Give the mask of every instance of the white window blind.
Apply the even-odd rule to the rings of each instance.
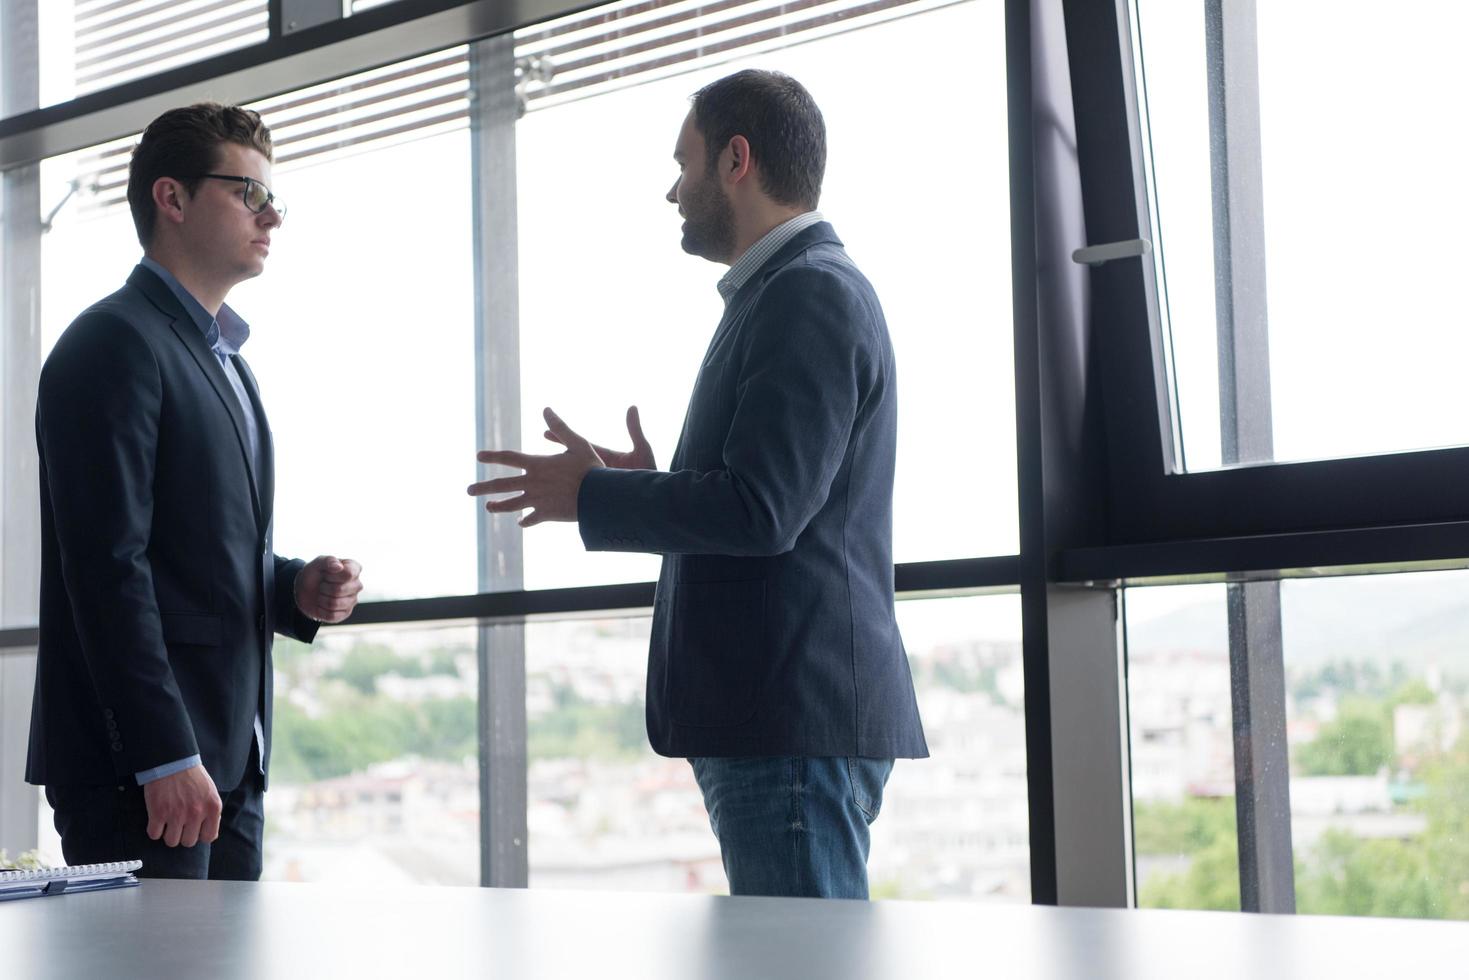
[[[268,5],[266,0],[74,0],[74,75],[78,94],[88,93],[268,39]]]
[[[517,85],[523,111],[535,111],[739,58],[971,0],[737,0],[623,0],[515,33]],[[256,103],[274,136],[277,169],[377,145],[432,135],[468,125],[468,48],[458,47]],[[99,147],[78,157],[82,207],[88,211],[125,206],[127,163],[134,138]],[[93,8],[137,8],[138,17],[159,4],[157,0],[113,1]],[[221,1],[181,4],[211,11],[253,5]],[[914,52],[894,52],[894,59],[916,57]]]

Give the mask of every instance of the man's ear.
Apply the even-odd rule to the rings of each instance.
[[[188,192],[179,181],[170,177],[160,177],[154,183],[152,189],[153,200],[159,218],[177,224],[182,223],[184,216],[184,205],[189,199]]]
[[[732,184],[741,182],[750,174],[752,166],[750,146],[747,139],[741,135],[733,136],[721,155],[721,175],[725,181]]]

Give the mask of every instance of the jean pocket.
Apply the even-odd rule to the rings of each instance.
[[[856,757],[846,757],[845,762],[853,802],[862,812],[869,825],[876,819],[880,811],[885,784],[893,768],[893,759],[871,759]]]

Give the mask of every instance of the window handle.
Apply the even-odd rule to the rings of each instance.
[[[1148,240],[1140,238],[1083,247],[1075,250],[1072,255],[1073,261],[1080,264],[1097,267],[1114,260],[1146,255],[1151,252],[1151,244]]]

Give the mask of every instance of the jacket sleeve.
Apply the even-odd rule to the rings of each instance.
[[[299,559],[288,559],[278,555],[273,555],[275,565],[273,607],[272,609],[275,631],[290,638],[307,643],[312,642],[320,626],[318,622],[304,615],[296,605],[294,589],[297,576],[305,566],[305,562]]]
[[[826,500],[847,451],[861,400],[871,385],[870,314],[862,297],[830,271],[803,266],[784,270],[771,279],[745,327],[749,338],[738,367],[733,415],[721,449],[721,468],[667,472],[599,469],[588,473],[578,494],[578,518],[587,549],[741,556],[767,556],[787,552]]]
[[[149,556],[153,506],[154,464],[163,392],[159,370],[150,347],[129,323],[103,313],[76,321],[50,355],[40,377],[36,418],[38,445],[46,474],[63,579],[90,679],[103,710],[120,772],[137,773],[199,753],[194,731],[167,656]]]

